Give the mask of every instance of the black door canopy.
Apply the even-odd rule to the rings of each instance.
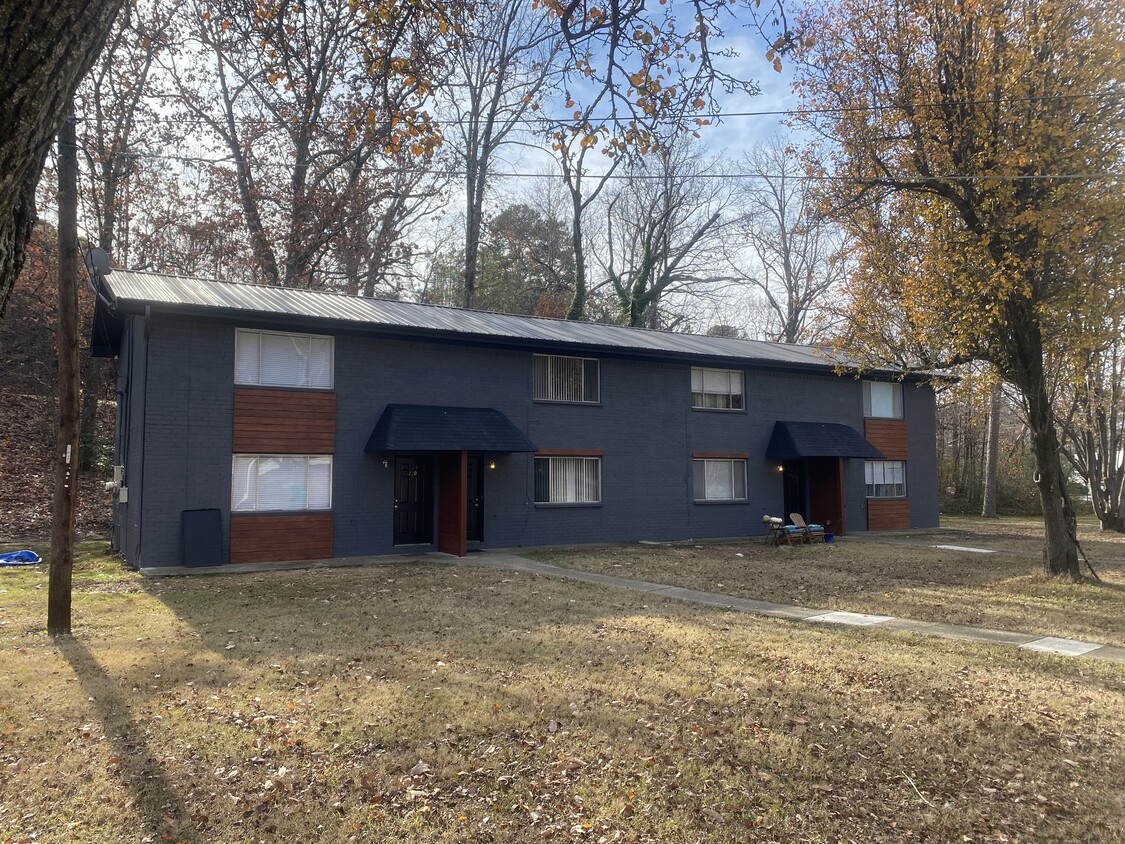
[[[785,460],[821,457],[861,458],[875,460],[885,459],[883,454],[855,430],[847,425],[839,423],[787,422],[777,421],[765,454],[768,459]]]
[[[522,452],[534,452],[538,449],[503,413],[491,408],[450,407],[444,406],[388,404],[379,419],[365,447],[366,453],[381,452],[478,451],[499,453]]]

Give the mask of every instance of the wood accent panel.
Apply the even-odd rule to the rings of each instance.
[[[534,456],[539,457],[557,456],[564,457],[600,457],[604,455],[604,450],[562,449],[541,449],[536,452]]]
[[[331,454],[335,452],[336,396],[334,392],[236,387],[234,394],[234,407],[232,449],[235,454]]]
[[[467,555],[467,509],[466,505],[467,483],[467,451],[454,452],[440,452],[437,458],[438,506],[437,551],[463,557]]]
[[[905,420],[870,418],[866,418],[864,425],[864,436],[870,443],[882,452],[887,460],[908,460],[909,456],[907,426]]]
[[[878,531],[909,530],[912,526],[909,499],[867,499],[868,519],[868,531]]]
[[[828,532],[841,536],[846,535],[842,458],[836,457],[810,458],[807,462],[807,477],[809,501],[808,522],[823,524]]]
[[[333,513],[287,514],[235,514],[230,518],[230,563],[270,562],[331,558],[333,554]]]
[[[693,452],[692,459],[748,459],[748,453],[720,452]]]

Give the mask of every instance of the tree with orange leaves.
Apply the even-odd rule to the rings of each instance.
[[[1067,493],[1048,373],[1064,369],[1061,360],[1104,343],[1120,301],[1121,273],[1108,280],[1100,268],[1121,265],[1121,191],[1125,114],[1121,85],[1125,12],[1111,0],[836,0],[806,22],[815,39],[796,50],[805,107],[801,122],[823,138],[835,169],[830,205],[854,239],[855,269],[847,288],[854,328],[853,346],[871,350],[871,361],[928,368],[973,360],[989,362],[1022,396],[1037,464],[1036,481],[1044,515],[1046,569],[1054,575],[1080,579],[1074,514]]]

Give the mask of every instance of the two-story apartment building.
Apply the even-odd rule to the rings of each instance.
[[[145,567],[334,558],[435,549],[462,556],[471,548],[762,535],[762,516],[799,512],[837,532],[935,526],[938,521],[933,389],[921,378],[841,372],[812,347],[734,340],[117,270],[100,281],[93,353],[118,358],[117,481],[114,509],[115,542],[130,562]]]

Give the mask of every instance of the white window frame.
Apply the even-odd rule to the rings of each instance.
[[[748,500],[747,467],[747,458],[693,458],[693,493],[695,502],[740,502]],[[707,471],[710,464],[725,464],[730,468],[732,497],[724,497],[712,496],[707,488]],[[695,474],[696,464],[703,464],[704,487],[702,491],[696,488],[696,478]],[[741,476],[742,495],[738,496],[738,486],[737,479]]]
[[[533,485],[535,505],[556,505],[587,506],[600,505],[602,501],[602,460],[601,456],[575,455],[558,455],[540,456],[536,455],[534,459],[533,470]],[[555,466],[564,463],[576,464],[583,463],[595,465],[597,474],[597,483],[596,498],[590,499],[581,499],[577,498],[578,489],[576,484],[575,490],[576,496],[574,500],[551,500],[552,488],[551,477]],[[547,461],[548,483],[548,500],[540,500],[538,485],[538,476],[540,461]]]
[[[278,512],[326,512],[332,509],[332,494],[334,466],[333,455],[267,454],[233,454],[232,459],[231,506],[232,513]],[[272,508],[268,509],[260,507],[261,460],[274,459],[305,459],[305,507]],[[310,468],[312,459],[328,460],[327,499],[326,506],[311,507],[308,503]],[[249,496],[240,502],[235,500],[237,475],[239,469],[238,460],[254,460],[253,502],[248,501]]]
[[[906,473],[906,461],[886,460],[882,461],[865,461],[865,494],[868,499],[904,499],[908,497]],[[891,473],[891,478],[888,483],[887,477],[888,469]],[[897,469],[898,478],[894,477]]]
[[[544,354],[533,354],[532,386],[533,400],[538,401],[560,403],[599,404],[600,400],[600,361],[595,358],[590,358]],[[578,362],[581,367],[581,376],[578,380],[579,385],[579,394],[577,398],[567,395],[559,396],[559,387],[566,388],[566,374],[558,371],[560,367],[573,365]],[[595,386],[595,394],[591,396],[586,395],[587,389],[588,370],[592,366],[594,370],[593,382]],[[541,366],[544,373],[544,379],[540,378]]]
[[[863,397],[863,413],[865,418],[880,418],[899,419],[903,418],[903,406],[902,383],[897,381],[862,381]],[[872,392],[890,390],[891,414],[874,412],[875,398]],[[885,397],[879,404],[885,403]]]
[[[691,367],[691,392],[693,409],[730,411],[741,412],[745,410],[745,376],[743,370],[701,367]],[[736,375],[738,383],[736,391],[731,385],[725,393],[705,389],[707,373],[722,373],[728,377],[728,384],[732,384]],[[706,404],[709,396],[714,397],[721,403],[717,406]]]
[[[334,340],[333,336],[287,332],[237,328],[235,340],[235,383],[239,385],[318,390],[330,390],[334,388]],[[294,340],[307,340],[311,346],[306,356],[306,371],[303,378],[298,378],[296,382],[262,382],[262,336],[273,336],[290,338]],[[327,383],[313,384],[311,344],[313,340],[328,342]],[[240,347],[246,343],[256,343],[258,370],[256,377],[248,378],[244,375],[240,376]]]

